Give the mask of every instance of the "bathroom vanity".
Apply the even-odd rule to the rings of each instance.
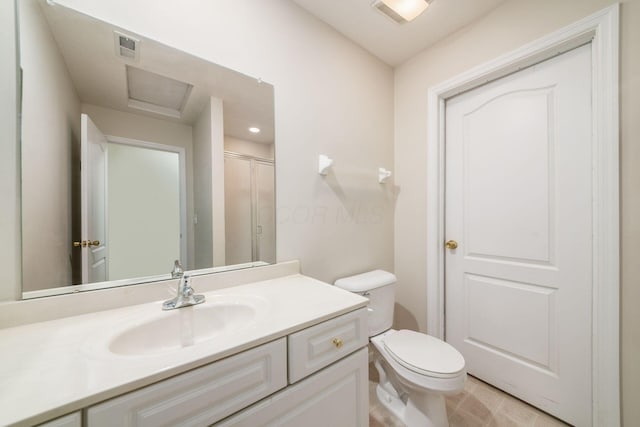
[[[0,330],[0,350],[4,359],[0,371],[0,425],[91,426],[133,425],[140,426],[185,425],[257,426],[274,424],[288,426],[368,426],[368,337],[366,299],[299,274],[236,286],[210,290],[202,279],[194,287],[206,296],[206,303],[170,311],[161,311],[162,300],[13,327]]]

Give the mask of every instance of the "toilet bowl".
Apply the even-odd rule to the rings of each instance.
[[[377,397],[384,406],[410,427],[417,426],[439,427],[448,425],[444,395],[460,393],[464,387],[466,376],[464,359],[452,346],[434,337],[408,330],[390,330],[370,339],[375,349],[374,363],[381,379],[376,388]]]
[[[448,423],[444,395],[459,393],[463,390],[466,377],[465,361],[461,354],[454,348],[440,339],[410,330],[391,330],[396,279],[393,274],[380,270],[365,273],[337,280],[334,285],[369,298],[369,337],[374,349],[374,364],[379,374],[380,380],[376,388],[376,395],[381,403],[409,427],[447,427]]]

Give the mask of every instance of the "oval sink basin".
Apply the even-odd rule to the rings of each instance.
[[[113,338],[108,347],[112,353],[124,355],[149,355],[165,353],[200,344],[225,333],[235,332],[254,324],[260,313],[265,311],[266,301],[256,297],[238,296],[224,296],[207,297],[207,302],[198,305],[162,312],[150,319],[142,321],[128,328]]]

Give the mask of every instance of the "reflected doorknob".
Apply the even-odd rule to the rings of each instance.
[[[452,250],[457,248],[458,247],[458,243],[454,240],[450,240],[445,243],[445,247]]]
[[[73,244],[74,247],[91,247],[95,246],[96,247],[100,245],[100,241],[98,240],[91,241],[89,240],[84,240],[80,241],[74,241]]]

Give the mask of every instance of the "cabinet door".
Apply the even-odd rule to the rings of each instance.
[[[87,411],[88,427],[134,426],[139,427],[184,426],[202,426],[209,425],[265,397],[286,386],[286,342],[284,338],[275,341],[141,389],[91,407]]]
[[[74,413],[61,417],[51,421],[38,425],[38,427],[81,427],[81,412],[79,411]]]
[[[272,396],[216,425],[218,427],[258,427],[262,426],[305,427],[368,427],[368,349],[362,348],[339,362]]]

